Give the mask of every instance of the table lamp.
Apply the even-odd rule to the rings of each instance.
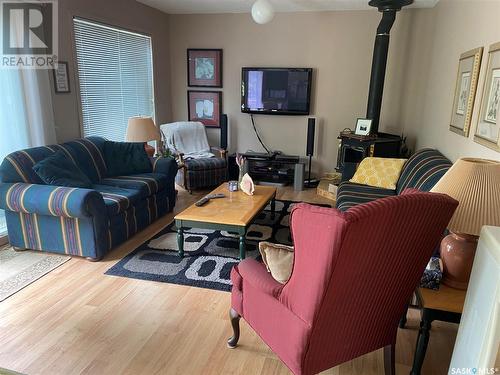
[[[500,226],[500,162],[486,159],[462,158],[456,162],[431,190],[431,192],[445,193],[458,201],[459,205],[448,226],[450,233],[441,242],[440,254],[443,264],[443,283],[454,288],[465,290],[467,287],[474,259],[479,234],[483,225]]]
[[[145,149],[149,157],[150,156],[154,156],[155,148],[147,144],[147,142],[152,141],[161,141],[160,131],[155,125],[151,117],[131,117],[128,121],[128,125],[126,135],[126,141],[131,142],[145,142]]]

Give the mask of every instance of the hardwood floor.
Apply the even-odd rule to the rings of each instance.
[[[74,258],[0,304],[0,368],[6,368],[27,374],[256,374],[290,374],[287,369],[251,329],[242,320],[240,345],[234,350],[226,349],[226,339],[232,334],[227,314],[230,303],[230,293],[163,283],[103,275],[107,269],[170,222],[175,214],[169,214],[113,251],[101,262],[93,263],[82,259]],[[458,326],[452,324],[434,322],[422,375],[446,375]],[[413,357],[419,320],[418,312],[410,309],[407,329],[399,330],[396,351],[397,374],[408,374]],[[378,350],[324,372],[337,375],[372,375],[383,374],[383,352]],[[313,188],[296,194],[290,187],[278,190],[278,198],[319,203],[332,203],[316,195]],[[190,195],[180,189],[175,213],[200,198],[202,192]]]

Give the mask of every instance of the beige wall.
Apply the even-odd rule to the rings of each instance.
[[[240,93],[241,67],[246,66],[283,67],[314,67],[314,75],[311,116],[317,117],[318,123],[316,142],[316,153],[313,170],[320,171],[332,171],[336,165],[337,143],[336,138],[342,129],[354,126],[357,117],[365,116],[369,80],[375,31],[381,16],[376,10],[356,12],[326,12],[280,13],[268,25],[258,25],[252,21],[250,14],[198,15],[175,15],[170,18],[172,120],[187,120],[186,48],[223,48],[223,111],[228,114],[231,128],[230,151],[262,150],[252,129],[249,115],[240,113]],[[392,33],[386,87],[382,112],[381,129],[400,132],[400,98],[406,73],[404,67],[409,30],[407,22],[412,11],[403,11],[399,15]],[[307,117],[275,116],[258,115],[254,118],[264,141],[270,148],[292,154],[305,155]],[[218,130],[211,129],[209,136],[213,145],[218,143]]]
[[[436,147],[453,161],[460,157],[471,156],[500,160],[500,153],[473,142],[473,136],[477,122],[480,102],[486,70],[488,45],[500,41],[500,0],[440,0],[437,6],[432,9],[412,11],[411,27],[412,27],[410,55],[408,61],[408,74],[403,96],[401,121],[404,125],[405,131],[413,141],[417,149],[424,147]],[[449,126],[458,65],[458,59],[461,53],[481,46],[485,48],[470,133],[468,139],[449,131]]]
[[[168,15],[139,3],[134,0],[59,0],[59,60],[69,61],[69,71],[71,94],[53,94],[53,100],[57,139],[60,142],[70,140],[81,136],[80,116],[80,103],[76,83],[77,69],[74,57],[74,44],[72,18],[78,16],[150,35],[152,38],[153,50],[156,117],[158,121],[162,122],[170,120],[170,99],[169,76],[170,72],[169,61]]]

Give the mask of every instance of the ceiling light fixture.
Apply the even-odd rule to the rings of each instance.
[[[253,5],[251,11],[252,17],[255,22],[259,24],[265,24],[269,22],[273,19],[274,15],[274,9],[271,3],[267,0],[257,0]]]

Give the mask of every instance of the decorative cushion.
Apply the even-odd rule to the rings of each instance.
[[[396,184],[399,178],[403,166],[407,159],[384,158],[372,157],[368,157],[363,159],[350,182],[377,187],[394,190],[396,189]]]
[[[106,141],[104,145],[104,157],[108,170],[108,176],[118,176],[135,174],[148,173],[152,172],[152,164],[144,148],[144,143],[116,142]]]
[[[275,280],[282,284],[286,283],[290,277],[292,272],[294,259],[294,247],[279,244],[275,244],[267,242],[259,242],[259,249],[264,263],[267,269]]]
[[[91,188],[92,183],[88,177],[61,151],[57,151],[56,153],[40,161],[33,166],[33,169],[43,182],[49,185],[83,188]]]

